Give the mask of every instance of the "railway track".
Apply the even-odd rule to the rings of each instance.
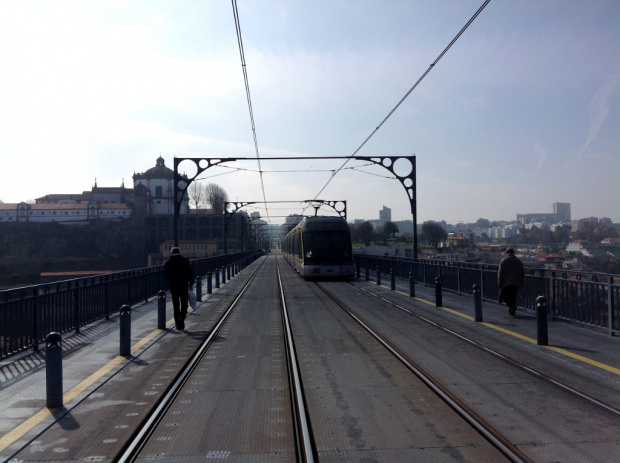
[[[220,336],[224,327],[230,320],[235,310],[253,285],[258,284],[254,281],[261,271],[265,271],[264,262],[254,273],[222,315],[214,328],[187,362],[165,395],[146,421],[137,431],[118,460],[120,462],[131,462],[138,461],[144,458],[152,458],[154,454],[149,452],[148,447],[154,440],[161,439],[161,433],[158,438],[158,430],[163,426],[170,426],[170,421],[174,422],[178,418],[170,416],[186,390],[194,387],[190,382],[214,344]],[[275,278],[278,284],[278,292],[280,296],[281,322],[283,328],[282,341],[287,361],[286,365],[291,415],[288,419],[294,434],[295,449],[290,461],[296,461],[310,463],[315,462],[314,453],[304,401],[297,361],[288,318],[286,302],[281,284],[280,271],[277,267]],[[212,458],[221,458],[228,457],[230,451],[224,450],[213,450],[206,454]]]
[[[547,416],[548,421],[539,428],[534,419],[527,440],[506,428],[505,423],[498,425],[498,419],[489,419],[489,407],[478,406],[479,396],[469,397],[470,392],[465,393],[458,387],[454,387],[455,381],[444,376],[435,374],[431,368],[424,366],[414,348],[394,339],[394,330],[361,315],[359,310],[337,296],[324,284],[318,283],[318,287],[342,309],[367,330],[461,415],[495,445],[512,461],[540,461],[542,442],[537,442],[537,433],[545,434],[556,418],[552,415]],[[620,411],[617,407],[557,378],[552,374],[543,372],[525,363],[485,345],[411,309],[351,282],[360,292],[375,300],[377,305],[397,310],[414,320],[420,321],[436,330],[505,364],[505,368],[518,370],[531,378],[534,385],[533,391],[546,391],[539,400],[528,400],[533,403],[546,401],[554,403],[550,408],[562,402],[567,395],[576,399],[575,406],[557,407],[558,415],[573,413],[570,421],[582,425],[572,433],[577,444],[584,441],[607,441],[607,436],[598,436],[595,430],[589,429],[585,423],[592,422],[601,425],[597,429],[610,429],[611,434],[620,427]],[[601,451],[594,449],[589,453],[578,456],[579,452],[566,451],[568,458],[554,456],[560,461],[614,461],[618,454],[612,443],[610,454],[601,458]],[[505,408],[511,410],[519,408],[519,400],[528,395],[524,392],[521,397],[505,399]],[[438,370],[449,368],[450,362],[449,356],[444,366]],[[428,329],[425,334],[429,337],[436,336]],[[455,351],[460,349],[452,344],[451,349]]]
[[[613,417],[620,418],[620,409],[597,398],[590,394],[564,382],[550,375],[536,369],[518,360],[490,347],[486,346],[471,338],[458,333],[446,326],[434,321],[429,318],[416,313],[400,304],[394,302],[375,293],[357,285],[353,284],[357,289],[399,310],[464,342],[481,350],[494,357],[499,359],[508,364],[525,372],[535,378],[545,382],[553,386],[563,392],[568,393],[580,399],[589,405],[597,407],[611,415]]]
[[[404,306],[411,300],[378,289],[371,294],[344,282],[305,282],[279,255],[263,259],[259,267],[213,295],[192,316],[189,331],[172,330],[164,351],[155,343],[140,366],[138,358],[128,375],[119,373],[89,399],[71,411],[71,419],[80,424],[71,433],[71,440],[85,442],[93,436],[101,442],[96,454],[82,443],[72,455],[73,460],[116,461],[219,459],[234,461],[304,462],[323,461],[474,461],[616,461],[618,446],[614,433],[620,428],[618,410],[603,401],[596,402],[555,384],[563,382],[547,370],[543,379],[533,357],[518,365],[464,333],[481,334],[480,327],[457,323],[439,313],[416,305]],[[55,448],[67,434],[58,426],[32,444],[39,448]],[[91,409],[114,419],[85,427]],[[133,437],[122,436],[121,426],[135,416],[129,427]],[[146,409],[146,397],[153,397]]]

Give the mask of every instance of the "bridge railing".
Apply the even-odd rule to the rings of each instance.
[[[544,269],[526,268],[525,285],[520,289],[518,305],[524,309],[535,310],[537,296],[545,296],[552,317],[584,324],[607,331],[611,336],[620,332],[620,278],[616,275],[573,272],[560,272]],[[416,259],[401,257],[385,257],[354,254],[355,262],[360,268],[367,268],[372,272],[378,268],[381,273],[388,274],[393,270],[396,277],[408,279],[411,272],[416,283],[427,285],[435,285],[435,279],[440,277],[442,289],[459,294],[471,295],[475,284],[480,286],[483,300],[497,301],[499,294],[497,279],[498,265],[460,262],[448,262],[429,259]]]
[[[30,348],[37,350],[40,343],[45,342],[45,338],[49,332],[65,333],[71,331],[79,332],[80,328],[99,319],[108,318],[126,304],[132,306],[157,296],[159,290],[167,290],[168,286],[163,277],[163,265],[151,267],[111,273],[97,276],[81,278],[0,291],[0,358],[4,358]],[[237,263],[243,268],[262,254],[255,251],[191,260],[195,276],[203,276],[227,265]]]

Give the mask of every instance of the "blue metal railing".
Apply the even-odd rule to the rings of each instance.
[[[519,290],[519,307],[535,311],[537,297],[542,295],[546,298],[550,313],[553,318],[568,320],[584,324],[607,331],[611,335],[620,333],[620,279],[617,275],[599,274],[587,274],[575,272],[560,272],[543,269],[526,269],[525,285]],[[390,274],[393,270],[396,277],[408,279],[411,271],[415,282],[426,285],[435,285],[435,278],[441,278],[442,289],[459,294],[472,294],[474,283],[480,286],[483,300],[498,301],[499,291],[497,280],[497,265],[406,258],[402,257],[386,257],[355,254],[355,264],[362,268],[368,268],[372,274],[378,268],[381,273]]]
[[[119,272],[102,275],[0,291],[0,358],[4,358],[30,348],[37,350],[39,344],[44,342],[48,333],[53,332],[63,333],[71,331],[79,332],[80,328],[99,319],[108,318],[126,304],[132,306],[157,296],[158,291],[169,288],[163,277],[163,265],[152,267]],[[236,263],[243,269],[262,254],[253,251],[192,260],[194,275],[202,277],[225,266]]]

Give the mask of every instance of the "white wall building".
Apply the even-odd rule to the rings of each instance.
[[[156,162],[156,166],[142,173],[133,174],[134,188],[134,194],[137,203],[144,201],[146,210],[145,211],[146,215],[174,214],[174,171],[166,167],[164,159],[160,156]],[[186,194],[181,205],[180,214],[187,214],[189,210],[189,199]]]
[[[91,203],[87,204],[68,204],[64,203],[58,204],[28,204],[24,202],[17,204],[0,204],[0,222],[51,222],[74,223],[85,223],[91,220],[102,219],[125,219],[131,217],[132,213],[131,208],[124,204],[114,204],[110,203],[104,204]]]

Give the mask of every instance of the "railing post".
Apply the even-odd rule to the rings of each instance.
[[[376,267],[376,283],[377,285],[381,285],[381,276],[380,267],[378,264]]]
[[[212,274],[213,273],[209,272],[207,274],[207,294],[212,294]]]
[[[123,305],[120,310],[120,352],[119,356],[129,356],[131,352],[131,310],[129,305]]]
[[[613,294],[613,276],[609,276],[607,296],[608,316],[608,331],[609,335],[613,336],[614,330],[614,326],[613,309],[614,305]]]
[[[74,296],[73,300],[74,304],[74,317],[75,333],[80,333],[80,299],[79,280],[74,280],[75,285],[74,290]]]
[[[409,296],[411,297],[415,297],[415,281],[413,272],[410,272],[409,275]]]
[[[537,345],[548,345],[548,337],[547,314],[547,306],[546,299],[542,296],[538,296],[536,300],[537,326]]]
[[[482,306],[482,302],[481,291],[479,284],[474,284],[472,289],[474,301],[474,306],[475,322],[483,322]]]
[[[436,307],[442,307],[442,289],[441,278],[436,276],[435,281],[435,291]]]
[[[61,344],[62,338],[60,334],[56,332],[52,332],[47,335],[46,340],[46,406],[49,408],[58,408],[63,406],[63,388],[62,365],[62,348]]]
[[[391,279],[390,284],[390,288],[391,290],[395,290],[395,276],[393,268],[390,271],[390,277]]]
[[[215,288],[220,288],[220,271],[217,267],[215,270]]]
[[[222,279],[221,277],[222,284],[225,284],[226,282],[226,265],[223,265],[221,270],[222,276],[221,274]]]
[[[158,292],[158,329],[165,329],[166,317],[166,293],[163,289]]]
[[[39,311],[39,306],[40,298],[35,287],[34,291],[33,314],[33,350],[38,352],[39,348],[39,326],[40,322]]]
[[[230,280],[231,278],[231,268],[230,270],[231,265],[229,264],[225,267],[227,267],[227,279]]]

